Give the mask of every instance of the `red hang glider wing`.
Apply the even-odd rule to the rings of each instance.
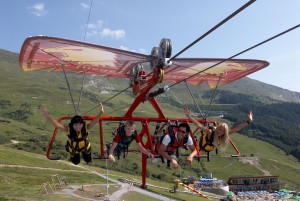
[[[101,75],[122,78],[130,77],[129,73],[132,67],[141,62],[148,62],[155,59],[151,56],[123,50],[97,45],[88,43],[55,37],[39,36],[27,38],[24,42],[20,52],[19,62],[22,70],[25,71],[31,71],[47,69],[50,71],[62,71],[61,64],[63,60],[65,72],[72,72],[83,73],[84,71],[88,74],[99,74]]]
[[[191,84],[195,85],[199,85],[206,82],[210,88],[214,88],[217,84],[220,77],[219,87],[246,76],[259,70],[269,65],[267,61],[255,60],[233,59],[223,61],[226,59],[201,59],[177,58],[172,61],[172,65],[165,68],[164,81],[168,81],[176,83],[185,79]]]

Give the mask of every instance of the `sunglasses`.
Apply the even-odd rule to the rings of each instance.
[[[184,134],[187,132],[179,129],[178,132],[180,132]]]

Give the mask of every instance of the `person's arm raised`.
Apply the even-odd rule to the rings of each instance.
[[[48,114],[47,109],[45,105],[43,105],[41,109],[43,114],[47,120],[57,128],[62,131],[64,132],[68,132],[67,131],[68,128],[60,123],[56,120],[50,115]]]
[[[193,122],[198,128],[209,135],[211,134],[211,130],[208,128],[204,126],[200,123],[194,118],[192,117],[191,112],[188,108],[184,108],[184,112],[186,116],[187,116],[189,120]]]
[[[247,121],[240,124],[230,130],[229,129],[229,134],[235,133],[239,131],[240,130],[245,127],[253,121],[253,116],[252,111],[249,111],[248,118],[248,120]]]
[[[100,101],[100,111],[97,115],[87,126],[88,130],[92,129],[99,120],[100,118],[104,113],[104,109],[102,104]]]

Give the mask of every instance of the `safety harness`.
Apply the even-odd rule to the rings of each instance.
[[[169,136],[171,140],[167,146],[166,151],[168,154],[169,155],[173,155],[176,151],[176,156],[178,159],[179,155],[179,148],[181,147],[185,147],[183,148],[187,149],[185,145],[187,144],[188,139],[188,135],[184,137],[184,139],[180,141],[177,140],[175,134],[176,134],[178,130],[178,126],[176,126],[169,124],[166,130],[163,130],[163,134],[158,141],[158,142],[155,147],[155,150],[158,154],[159,147],[162,143],[163,140],[166,135],[170,135]],[[170,167],[170,160],[167,160],[167,166]],[[165,162],[163,157],[160,157],[163,164]]]
[[[214,144],[213,144],[215,132],[216,127],[212,126],[209,127],[209,128],[212,132],[210,137],[209,139],[207,134],[208,133],[206,133],[202,131],[201,132],[201,136],[199,140],[197,141],[197,145],[199,148],[199,150],[205,152],[207,155],[207,159],[209,162],[209,156],[210,150],[211,152],[214,148]],[[216,150],[217,152],[217,149]]]
[[[114,151],[117,155],[119,160],[120,158],[120,156],[123,151],[123,158],[127,157],[126,156],[126,153],[128,153],[128,149],[132,141],[136,139],[137,135],[137,131],[133,131],[135,132],[131,135],[132,136],[126,137],[125,125],[119,127],[116,132],[120,136],[120,140],[116,147]],[[106,153],[109,153],[109,149],[110,149],[112,143],[106,144],[108,152]]]
[[[215,131],[215,127],[211,127],[209,128],[212,132],[211,136],[209,139],[207,133],[201,131],[201,135],[200,139],[199,139],[197,144],[200,150],[200,151],[209,152],[213,150],[214,148],[213,140],[214,140]]]
[[[90,143],[88,140],[87,124],[83,123],[83,126],[79,134],[73,129],[73,125],[69,124],[68,131],[68,135],[69,141],[68,139],[66,146],[65,144],[66,151],[70,153],[73,158],[77,153],[78,153],[84,150],[87,154],[90,153],[91,149]]]

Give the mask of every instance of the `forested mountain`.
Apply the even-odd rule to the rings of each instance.
[[[247,95],[234,93],[227,91],[222,91],[217,101],[221,104],[234,104],[234,106],[228,111],[228,115],[225,115],[225,118],[233,122],[238,122],[244,118],[244,114],[251,110],[255,115],[253,123],[248,127],[246,127],[243,131],[244,134],[249,136],[255,138],[268,142],[284,150],[286,153],[291,154],[298,158],[300,161],[300,134],[299,130],[300,126],[300,104],[291,102],[281,102],[265,103],[251,96]]]

